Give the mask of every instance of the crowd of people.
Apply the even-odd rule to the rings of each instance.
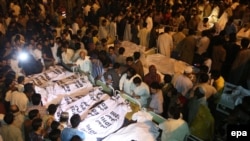
[[[215,136],[215,121],[214,116],[216,103],[219,99],[226,81],[249,89],[250,52],[249,47],[249,38],[237,39],[237,33],[242,28],[249,27],[250,3],[244,0],[236,1],[226,0],[222,1],[202,0],[125,0],[121,1],[115,0],[77,0],[73,1],[45,0],[41,1],[25,0],[1,0],[0,33],[0,75],[1,91],[0,100],[4,104],[5,114],[3,119],[5,123],[0,128],[0,134],[4,140],[25,140],[38,141],[46,139],[55,140],[60,138],[64,141],[84,140],[84,133],[76,129],[81,120],[78,114],[68,118],[67,113],[62,113],[60,121],[55,121],[53,115],[56,110],[56,105],[52,104],[46,109],[41,103],[41,95],[35,92],[33,84],[24,84],[24,77],[40,73],[55,65],[60,65],[71,71],[78,71],[87,76],[94,86],[98,80],[111,88],[130,95],[139,101],[141,106],[162,116],[169,119],[158,126],[163,130],[161,140],[182,139],[190,133],[204,140],[213,140]],[[129,41],[145,47],[146,49],[157,48],[158,52],[168,58],[172,58],[183,61],[192,66],[199,68],[199,72],[194,74],[192,67],[187,67],[182,74],[165,74],[163,79],[154,65],[149,65],[147,74],[145,73],[143,63],[140,59],[142,52],[134,52],[132,56],[123,56],[126,49],[120,43],[124,41]],[[247,108],[241,111],[249,116],[247,102],[249,98],[245,98],[243,104],[236,108]],[[243,122],[249,123],[249,118]],[[235,124],[237,118],[233,118]]]

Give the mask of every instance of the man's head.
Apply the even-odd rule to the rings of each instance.
[[[129,67],[130,66],[133,64],[133,58],[131,57],[127,57],[126,59],[126,63]]]
[[[172,79],[172,76],[169,74],[165,74],[164,77],[164,82],[167,83],[171,83]]]
[[[140,77],[136,77],[133,79],[133,83],[137,86],[141,86],[139,85],[143,82],[142,81]]]
[[[201,73],[200,76],[200,82],[203,83],[204,83],[208,82],[209,78],[208,74],[206,73]]]
[[[69,117],[69,113],[67,112],[62,112],[60,116],[60,122],[68,122]]]
[[[41,95],[37,93],[36,93],[31,96],[31,100],[33,105],[37,105],[41,104]]]
[[[113,68],[115,71],[115,72],[119,72],[120,70],[120,64],[118,63],[114,63]]]
[[[79,54],[79,56],[82,57],[80,58],[84,60],[87,54],[85,51],[81,51]]]
[[[41,118],[35,118],[32,122],[32,129],[35,131],[42,130],[43,128],[43,122]]]
[[[136,60],[140,59],[141,54],[139,53],[141,52],[134,52],[133,57],[134,55],[134,60]]]
[[[4,122],[8,124],[9,125],[13,123],[14,119],[14,115],[12,113],[9,113],[5,114],[4,118]]]
[[[57,109],[57,106],[54,104],[50,104],[47,110],[48,110],[49,114],[50,115],[54,115]]]
[[[32,120],[36,118],[40,117],[39,110],[38,109],[34,109],[34,110],[29,111],[28,116],[30,120]]]
[[[181,114],[181,110],[180,110],[179,106],[171,106],[168,111],[169,116],[174,119],[179,119]]]
[[[79,114],[75,114],[70,118],[70,122],[72,126],[72,128],[76,128],[79,124],[81,122],[81,118]]]
[[[249,39],[245,38],[244,37],[241,41],[241,44],[242,48],[246,49],[247,47],[248,49],[249,43]]]
[[[134,68],[128,68],[127,73],[127,79],[129,79],[135,75],[136,75],[136,72]]]
[[[125,51],[125,48],[124,47],[120,47],[118,51],[119,55],[123,55]]]

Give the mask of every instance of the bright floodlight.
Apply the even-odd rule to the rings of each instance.
[[[19,60],[24,61],[26,61],[28,58],[28,54],[25,52],[21,52],[18,56]]]

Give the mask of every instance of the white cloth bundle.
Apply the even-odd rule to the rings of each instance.
[[[55,114],[55,119],[58,120],[59,120],[60,116],[62,112],[68,112],[70,117],[74,114],[79,114],[83,119],[87,114],[88,110],[95,104],[101,101],[106,99],[110,96],[102,92],[98,89],[94,89],[94,90],[90,92],[86,95],[82,97],[74,97],[66,96],[62,99],[60,104]]]
[[[80,123],[79,128],[81,130],[88,136],[90,136],[98,138],[103,138],[119,129],[123,124],[127,112],[131,111],[129,104],[125,102],[125,100],[119,95],[115,96],[117,97],[112,97],[101,103],[94,108],[90,111],[87,117],[84,121]]]

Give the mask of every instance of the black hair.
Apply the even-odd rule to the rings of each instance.
[[[131,73],[131,76],[134,76],[136,73],[135,69],[130,67],[131,68],[126,69],[128,70],[126,71]]]
[[[35,91],[33,87],[33,84],[31,83],[26,83],[24,86],[24,93],[35,93]]]
[[[48,108],[48,111],[50,115],[54,115],[57,109],[57,106],[54,104],[50,104]]]
[[[9,78],[5,79],[4,83],[6,88],[9,88],[12,83],[14,80],[13,78]]]
[[[51,141],[57,141],[58,139],[59,137],[60,139],[61,131],[62,130],[57,129],[53,129],[49,134],[48,136]]]
[[[127,63],[129,61],[133,61],[133,58],[131,57],[127,57],[126,59]]]
[[[113,49],[113,50],[116,49],[112,46],[108,48],[110,49],[108,50]]]
[[[54,120],[54,122],[53,120],[50,126],[52,130],[58,129],[58,128],[60,124],[60,122]]]
[[[249,44],[249,39],[245,38],[244,37],[241,41],[241,44],[242,48],[248,48]]]
[[[220,75],[220,71],[214,70],[212,70],[211,73],[211,77],[216,80],[220,77],[221,73]]]
[[[39,114],[39,110],[38,109],[34,109],[34,110],[29,111],[28,116],[30,120],[32,120]]]
[[[169,26],[165,26],[164,31],[165,33],[166,31],[166,33],[170,31],[170,27]],[[180,27],[180,26],[179,25],[179,27]]]
[[[81,122],[81,118],[79,114],[75,114],[71,117],[70,122],[72,126],[72,128],[76,128],[79,124]]]
[[[120,55],[124,54],[125,50],[125,48],[124,47],[120,47],[118,51],[119,55]]]
[[[114,63],[113,68],[116,69],[120,68],[120,64],[118,63]]]
[[[18,84],[22,83],[23,81],[24,83],[24,78],[25,80],[24,76],[19,76],[17,80]]]
[[[133,83],[136,84],[141,84],[142,81],[140,77],[136,77],[133,79]]]
[[[200,82],[204,83],[208,81],[209,79],[209,77],[207,73],[201,73],[200,76]]]
[[[33,105],[39,105],[41,102],[41,94],[37,93],[35,95],[34,93],[31,97],[31,100]]]
[[[92,35],[93,37],[97,35],[98,34],[98,30],[94,30],[93,32],[92,30]]]
[[[9,125],[13,123],[14,119],[14,115],[12,113],[9,113],[5,114],[4,118],[4,122],[8,124]]]
[[[83,140],[79,137],[81,136],[75,135],[69,140],[72,141],[81,141]]]
[[[180,118],[181,110],[179,106],[171,106],[168,111],[169,111],[169,114],[172,115],[173,119],[179,119]]]
[[[139,59],[141,55],[140,52],[134,52],[134,54],[133,55],[135,60],[138,60]]]
[[[165,74],[164,77],[164,82],[166,83],[170,83],[172,80],[172,76],[169,74]]]
[[[194,97],[195,95],[197,99],[199,99],[205,96],[205,94],[199,90],[203,88],[199,87],[197,87],[194,91]]]
[[[41,118],[35,118],[32,122],[32,128],[35,132],[36,131],[42,126],[43,122]]]
[[[209,69],[209,67],[205,65],[202,65],[200,68],[200,72],[204,73],[208,73]]]
[[[157,89],[161,89],[161,85],[157,82],[153,82],[150,84],[150,88]]]

